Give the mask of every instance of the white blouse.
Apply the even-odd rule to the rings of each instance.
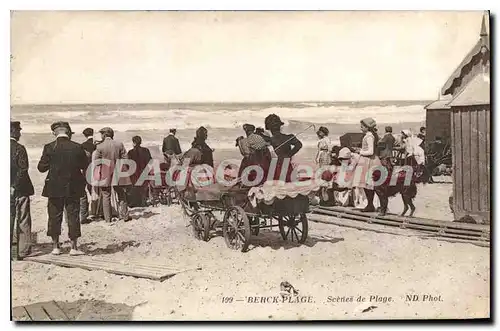
[[[362,147],[359,154],[362,156],[366,156],[369,157],[374,155],[374,146],[375,138],[372,132],[367,132],[364,136],[362,142]]]

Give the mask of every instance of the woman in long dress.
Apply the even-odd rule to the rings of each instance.
[[[331,141],[329,137],[329,130],[325,127],[321,126],[316,133],[319,139],[318,144],[318,150],[315,159],[316,164],[320,167],[330,165],[332,161],[331,156]]]
[[[382,165],[377,154],[377,146],[379,138],[377,134],[376,123],[373,118],[366,118],[360,121],[361,125],[361,130],[364,134],[362,142],[362,146],[359,152],[360,157],[355,170],[355,181],[353,185],[364,190],[367,200],[367,206],[361,211],[366,212],[374,212],[375,208],[373,202],[375,194],[374,187],[373,172]]]

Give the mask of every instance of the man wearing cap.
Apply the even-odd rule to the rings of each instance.
[[[97,200],[92,200],[90,203],[90,210],[89,207],[88,197],[86,193],[82,197],[80,203],[80,224],[90,223],[94,219],[96,215],[97,205]],[[95,149],[95,145],[93,141],[94,130],[91,128],[85,128],[82,133],[86,139],[82,144],[82,146],[85,151],[87,157],[88,163],[87,167],[91,164],[92,154]],[[92,195],[92,187],[88,182],[86,187],[89,194]]]
[[[27,153],[25,147],[18,142],[21,136],[21,129],[20,122],[16,121],[11,121],[11,128],[10,132],[11,136],[11,166],[10,205],[10,214],[11,218],[10,237],[11,247],[13,242],[14,229],[16,233],[17,243],[17,259],[21,260],[25,257],[30,254],[31,248],[31,226],[30,201],[30,196],[34,194],[34,189],[28,173],[29,166]]]
[[[81,235],[81,231],[79,219],[80,203],[80,199],[85,193],[85,182],[84,171],[86,170],[88,161],[84,150],[81,144],[71,141],[71,137],[73,133],[68,122],[56,122],[51,125],[51,129],[56,138],[56,140],[44,146],[41,158],[38,164],[38,170],[43,173],[48,172],[42,194],[43,196],[48,198],[48,226],[47,235],[52,238],[53,246],[52,254],[57,255],[61,254],[59,239],[64,212],[65,210],[68,226],[68,234],[71,241],[71,246],[70,255],[81,255],[84,253],[79,251],[77,245],[77,240]]]
[[[171,165],[172,167],[172,161],[179,158],[181,156],[182,152],[180,146],[179,141],[177,137],[175,137],[176,131],[175,127],[169,130],[169,134],[164,138],[162,147],[162,151],[163,153],[167,159],[170,168]]]
[[[96,150],[93,156],[93,163],[100,159],[110,163],[107,166],[104,162],[100,167],[99,181],[101,182],[99,187],[102,194],[103,204],[103,210],[105,221],[112,222],[112,211],[111,198],[112,190],[116,191],[118,202],[118,212],[120,220],[129,221],[130,219],[127,201],[126,188],[131,186],[132,182],[128,176],[117,178],[116,183],[113,179],[117,172],[124,169],[118,169],[120,159],[127,159],[127,153],[123,143],[114,140],[114,132],[112,128],[108,127],[104,127],[100,131],[102,138],[102,142],[96,146]]]

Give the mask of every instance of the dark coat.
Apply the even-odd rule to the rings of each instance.
[[[81,144],[85,151],[91,156],[93,152],[96,148],[93,142],[93,140],[94,139],[90,138]]]
[[[179,141],[173,134],[169,134],[168,136],[164,138],[162,147],[162,151],[164,154],[171,155],[178,155],[182,153],[180,146]]]
[[[213,152],[212,148],[210,148],[206,142],[203,142],[200,146],[201,154],[202,152],[201,162],[202,164],[206,164],[212,167],[213,169],[214,165],[213,156]]]
[[[14,187],[14,197],[30,196],[34,194],[34,188],[28,173],[29,165],[27,152],[24,146],[11,138],[11,187]]]
[[[129,150],[127,154],[129,159],[133,160],[136,164],[136,169],[135,173],[131,175],[130,179],[131,179],[132,184],[136,185],[135,184],[140,177],[142,173],[147,166],[149,162],[152,158],[151,154],[148,148],[137,146],[130,150]],[[144,185],[147,185],[147,181],[144,181]]]
[[[44,146],[41,159],[38,164],[38,170],[43,173],[48,171],[43,190],[42,196],[47,197],[70,197],[74,198],[81,197],[85,194],[84,190],[86,182],[83,172],[85,171],[87,164],[87,157],[81,144],[72,141],[66,137],[58,137],[56,140]]]
[[[379,145],[380,150],[379,155],[381,159],[392,157],[392,152],[394,148],[395,139],[393,135],[389,133],[386,133],[380,140],[378,145]]]

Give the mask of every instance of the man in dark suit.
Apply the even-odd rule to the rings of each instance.
[[[10,215],[11,219],[10,236],[11,247],[12,246],[15,228],[17,243],[17,259],[21,260],[25,257],[30,254],[31,248],[31,225],[32,223],[30,211],[30,196],[34,194],[34,189],[28,173],[29,166],[28,161],[28,156],[25,147],[18,142],[21,136],[21,129],[20,122],[16,121],[11,121],[11,127],[10,131],[11,135],[10,145],[11,153],[10,200]]]
[[[86,139],[86,141],[82,143],[82,145],[87,154],[88,158],[91,159],[91,155],[95,149],[95,145],[93,140],[94,130],[91,128],[85,128],[87,129],[83,130],[83,134]]]
[[[179,141],[177,137],[175,137],[176,132],[175,128],[169,130],[168,136],[164,138],[162,147],[162,151],[165,156],[169,169],[173,164],[174,162],[178,160],[182,153]]]
[[[379,144],[381,150],[379,156],[382,162],[385,166],[389,166],[391,165],[391,161],[395,140],[395,139],[392,133],[392,128],[391,126],[387,126],[386,128],[385,126],[385,135],[380,139]]]
[[[97,205],[97,200],[92,200],[90,203],[90,211],[89,208],[88,194],[84,193],[80,201],[80,223],[83,224],[89,223],[96,217]],[[92,154],[96,148],[93,140],[94,130],[91,128],[87,128],[82,132],[86,139],[86,141],[82,143],[82,146],[85,151],[88,161],[88,165],[90,165],[92,158]],[[92,195],[92,186],[87,182],[86,188],[89,194]],[[84,174],[86,175],[86,171]]]
[[[85,178],[83,173],[86,169],[88,160],[82,145],[75,142],[71,141],[72,132],[68,122],[56,122],[51,125],[51,129],[56,138],[56,140],[44,146],[41,159],[38,164],[38,170],[43,173],[48,171],[43,190],[42,195],[48,198],[48,226],[47,235],[52,238],[53,246],[52,254],[57,255],[61,254],[59,239],[64,210],[66,211],[66,215],[71,243],[70,255],[80,255],[85,254],[77,249],[77,239],[81,236],[81,232],[79,219],[80,199],[85,192]]]

